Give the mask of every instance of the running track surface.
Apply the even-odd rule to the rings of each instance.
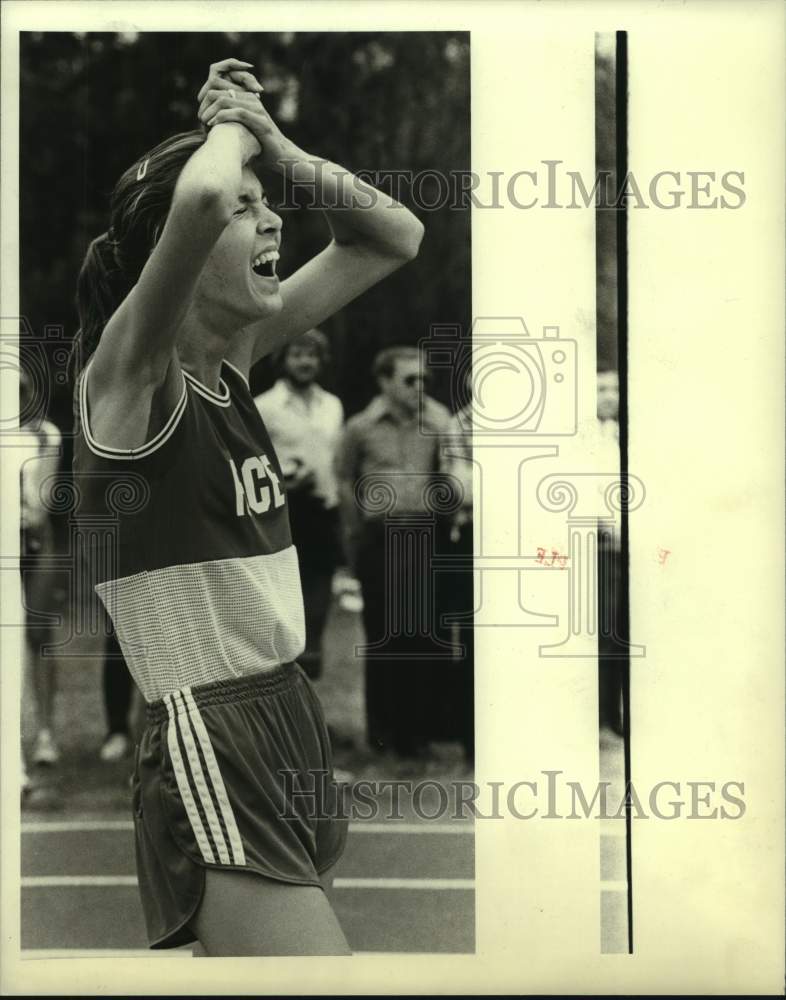
[[[94,954],[189,955],[189,951],[148,952],[136,886],[132,823],[128,818],[127,795],[106,792],[112,783],[127,782],[126,763],[115,766],[110,780],[106,765],[99,765],[86,747],[101,740],[102,711],[98,696],[100,655],[61,672],[59,707],[63,739],[72,738],[53,784],[64,798],[55,816],[28,809],[23,812],[21,914],[22,952],[30,957]],[[332,901],[354,952],[469,953],[475,948],[474,871],[474,827],[468,820],[423,821],[409,814],[405,819],[351,824],[347,851],[336,869]],[[334,723],[347,732],[363,717],[359,664],[351,654],[353,641],[359,641],[358,616],[334,613],[328,627],[326,680],[319,684],[321,697]],[[602,953],[624,952],[627,948],[625,839],[617,835],[601,834],[599,879]],[[624,783],[621,741],[605,731],[600,743],[600,776],[620,791]]]
[[[410,822],[352,822],[346,851],[336,868],[331,899],[351,947],[356,952],[463,953],[474,951],[474,828],[470,821]],[[128,952],[147,948],[135,877],[132,822],[71,817],[67,820],[24,821],[22,831],[21,933],[23,954],[33,958],[68,952]],[[152,956],[168,952],[144,952]]]
[[[22,815],[21,943],[23,952],[34,958],[64,951],[72,955],[88,950],[95,955],[148,948],[135,879],[133,831],[127,800],[128,761],[112,765],[98,763],[95,749],[102,739],[103,709],[100,700],[101,649],[85,647],[90,656],[61,664],[59,674],[58,717],[63,759],[57,770],[30,775],[58,797],[57,808],[48,814],[28,807]],[[406,814],[406,821],[388,819],[381,808],[382,822],[351,823],[347,850],[336,868],[331,899],[354,952],[468,953],[475,950],[473,823],[449,817],[437,823]],[[325,636],[325,672],[317,687],[329,720],[361,746],[364,741],[362,681],[362,662],[354,655],[354,646],[363,639],[359,615],[346,613],[337,606],[332,610]],[[337,758],[338,765],[357,771],[358,750],[346,760]],[[145,953],[150,956],[188,954],[180,950]],[[446,780],[451,764],[439,776]]]

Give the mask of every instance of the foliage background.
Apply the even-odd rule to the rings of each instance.
[[[36,338],[44,338],[45,327],[62,327],[70,339],[79,325],[74,304],[76,277],[89,241],[107,228],[109,194],[119,174],[143,152],[171,134],[196,127],[196,96],[211,63],[229,55],[252,62],[265,89],[265,104],[287,134],[310,152],[357,171],[391,170],[456,172],[470,169],[470,113],[469,34],[453,32],[347,33],[24,33],[21,40],[20,233],[22,310]],[[423,221],[427,231],[419,257],[323,325],[333,344],[334,361],[326,382],[341,396],[349,414],[363,407],[375,390],[368,373],[373,357],[382,346],[420,341],[434,322],[468,326],[471,317],[470,212],[449,207],[424,212],[411,203],[409,187],[402,184],[401,198]],[[326,227],[319,211],[285,211],[281,271],[284,276],[319,250],[326,240]],[[71,427],[70,388],[55,380],[49,416],[65,430]],[[254,373],[252,388],[263,389],[272,379],[270,365],[263,362]],[[451,394],[446,373],[435,381],[433,393],[447,403]],[[420,202],[436,198],[436,190],[424,184]],[[56,369],[63,352],[49,350],[50,362]]]
[[[79,325],[73,300],[77,274],[89,241],[106,228],[109,195],[115,180],[128,164],[167,135],[196,127],[196,95],[211,62],[231,54],[254,64],[265,87],[265,104],[290,136],[312,153],[335,160],[353,171],[438,171],[449,176],[470,169],[470,35],[459,32],[293,33],[26,33],[21,35],[20,144],[20,285],[22,311],[35,338],[45,341],[53,375],[50,416],[64,431],[71,429],[71,388],[58,376],[65,352],[45,329],[60,328],[70,339]],[[374,354],[385,345],[420,341],[434,322],[468,328],[471,321],[471,239],[469,210],[449,206],[427,212],[413,203],[409,186],[401,185],[401,198],[425,222],[426,235],[419,257],[324,324],[332,342],[334,360],[325,382],[342,397],[348,415],[364,406],[375,390],[368,373]],[[616,212],[596,212],[598,367],[616,367]],[[596,55],[596,168],[614,173],[615,111],[613,36],[598,36]],[[323,246],[327,231],[319,212],[285,211],[281,272],[287,274]],[[448,372],[435,372],[432,394],[451,404]],[[251,378],[256,391],[272,381],[272,364],[263,362]],[[436,195],[434,184],[424,183],[419,202]]]
[[[617,324],[617,212],[601,208],[596,213],[596,293],[597,361],[598,370],[616,370],[618,365]],[[598,175],[608,174],[610,191],[615,192],[619,189],[616,167],[616,71],[614,34],[606,33],[596,35],[595,92],[596,171]]]

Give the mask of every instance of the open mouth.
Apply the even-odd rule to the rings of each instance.
[[[252,261],[251,268],[255,275],[265,278],[275,278],[277,263],[279,259],[279,253],[275,250],[270,250],[260,254]]]

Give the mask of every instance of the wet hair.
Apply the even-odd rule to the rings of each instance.
[[[422,360],[421,352],[416,346],[392,346],[384,349],[377,354],[373,363],[372,372],[376,379],[393,377],[398,359],[413,359]]]
[[[205,143],[206,135],[202,130],[175,135],[156,146],[125,171],[116,184],[110,199],[110,224],[108,230],[90,243],[78,277],[76,298],[80,327],[74,342],[70,362],[71,373],[75,378],[95,351],[106,324],[134,286],[164,227],[178,178],[187,161]]]
[[[321,372],[330,363],[331,357],[329,341],[325,334],[317,328],[312,328],[288,342],[274,355],[274,367],[278,374],[283,373],[288,354],[293,347],[312,347],[318,356]]]

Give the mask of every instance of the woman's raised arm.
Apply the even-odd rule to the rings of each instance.
[[[171,360],[177,334],[190,305],[199,276],[216,242],[229,221],[235,208],[241,184],[242,166],[258,152],[258,143],[247,130],[238,126],[225,126],[211,131],[206,141],[189,159],[177,180],[170,209],[160,235],[134,287],[108,322],[95,353],[94,378],[104,384],[130,381],[134,384],[160,383]],[[147,183],[143,163],[139,170],[139,186]]]
[[[424,231],[422,223],[404,206],[336,164],[319,160],[298,149],[290,148],[283,169],[289,181],[313,193],[314,204],[323,208],[331,239],[324,249],[281,283],[283,307],[279,315],[259,322],[253,328],[252,364],[287,340],[319,324],[364,292],[417,255]]]
[[[232,360],[244,369],[289,339],[316,325],[416,255],[425,229],[419,220],[405,207],[343,168],[305,152],[283,135],[261,104],[258,90],[230,90],[225,82],[203,91],[198,117],[211,129],[231,121],[247,126],[261,146],[260,166],[283,176],[287,183],[310,192],[314,205],[323,209],[331,239],[325,249],[281,283],[283,308],[279,314],[259,321],[247,328],[249,336],[236,342]]]
[[[161,144],[122,177],[113,194],[110,232],[91,246],[80,279],[79,294],[83,357],[92,353],[87,394],[92,435],[105,446],[131,450],[145,443],[177,405],[183,387],[176,347],[177,337],[192,305],[196,288],[207,260],[237,208],[245,164],[260,152],[258,140],[242,125],[227,123],[211,130],[207,137],[194,133],[178,136]],[[243,80],[247,64],[226,59],[210,68],[215,77],[234,71]]]

